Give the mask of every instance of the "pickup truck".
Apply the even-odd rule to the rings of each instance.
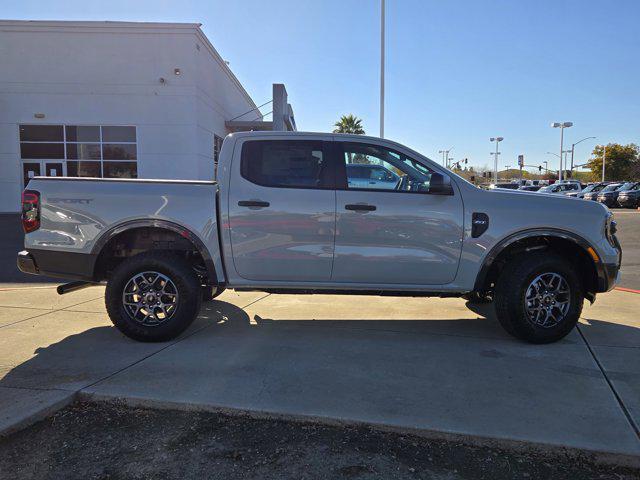
[[[126,335],[139,341],[166,341],[182,333],[196,317],[202,301],[213,298],[225,289],[293,294],[319,293],[435,297],[463,297],[472,302],[494,302],[496,316],[507,332],[522,340],[537,343],[553,342],[567,335],[578,321],[585,298],[593,303],[597,293],[611,290],[617,282],[622,255],[610,211],[600,203],[520,191],[482,190],[424,156],[392,141],[364,136],[291,132],[245,132],[227,135],[220,152],[217,181],[199,181],[37,177],[31,180],[22,196],[22,218],[26,249],[18,253],[18,267],[24,272],[77,280],[59,288],[59,293],[106,281],[105,304],[112,322]],[[352,163],[378,165],[399,174],[393,189],[377,185],[349,185],[346,172]]]

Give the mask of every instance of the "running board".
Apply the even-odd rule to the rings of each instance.
[[[77,281],[71,282],[66,284],[60,285],[56,288],[58,294],[61,295],[83,289],[91,286],[96,285],[96,283],[83,281]]]

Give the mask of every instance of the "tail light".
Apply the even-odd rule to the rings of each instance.
[[[21,215],[23,229],[25,233],[33,232],[40,227],[40,193],[33,190],[25,190],[22,194],[22,217]]]

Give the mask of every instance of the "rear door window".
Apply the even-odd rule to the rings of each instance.
[[[330,165],[328,156],[325,151],[325,142],[319,141],[293,140],[272,141],[254,140],[243,143],[241,158],[241,175],[250,182],[267,187],[329,189],[334,188],[334,172]]]

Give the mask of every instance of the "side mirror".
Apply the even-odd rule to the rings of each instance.
[[[429,190],[429,194],[438,195],[454,195],[452,184],[449,176],[446,176],[436,172],[431,174]]]

